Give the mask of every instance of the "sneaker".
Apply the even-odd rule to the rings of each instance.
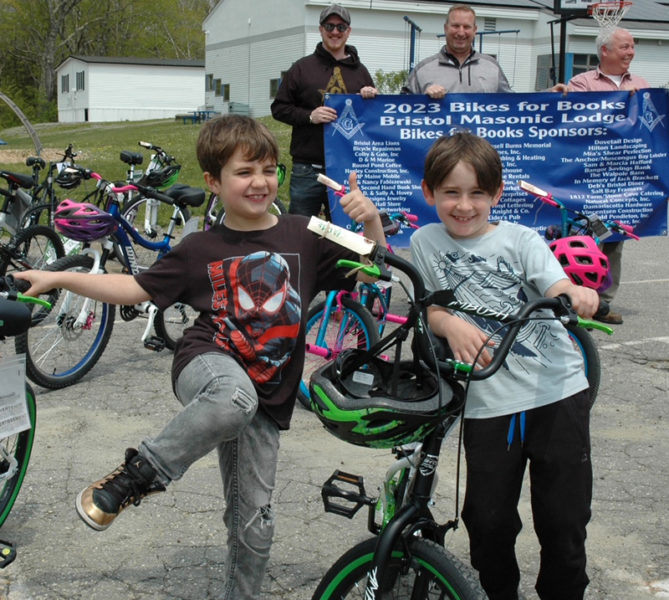
[[[156,471],[134,448],[126,449],[125,462],[114,471],[102,479],[92,484],[79,493],[76,499],[76,509],[79,515],[88,526],[99,531],[106,529],[120,513],[124,509],[131,504],[138,505],[144,497],[150,494],[165,491],[165,487],[156,479]]]
[[[623,319],[621,314],[611,311],[607,315],[597,318],[598,321],[609,324],[616,325],[623,324]]]

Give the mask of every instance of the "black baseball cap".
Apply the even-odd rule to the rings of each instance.
[[[347,9],[343,7],[338,4],[331,4],[322,11],[320,15],[319,24],[323,24],[329,16],[334,15],[339,16],[346,24],[350,25],[351,21],[350,13]]]

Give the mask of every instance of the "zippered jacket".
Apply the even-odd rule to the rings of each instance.
[[[445,45],[440,52],[419,62],[411,72],[406,85],[402,88],[402,93],[413,94],[424,94],[427,87],[433,84],[440,85],[446,89],[447,93],[492,93],[513,92],[507,79],[497,61],[492,57],[474,50],[462,64],[454,56],[447,52]]]
[[[363,86],[375,86],[372,78],[365,66],[360,61],[355,46],[346,45],[346,58],[337,61],[319,42],[314,53],[296,61],[284,76],[276,96],[271,106],[271,111],[274,118],[293,127],[290,147],[290,153],[294,161],[324,165],[323,124],[310,124],[309,115],[317,107],[323,105],[325,94],[329,93],[350,94],[358,93]]]

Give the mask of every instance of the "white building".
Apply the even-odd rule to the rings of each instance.
[[[220,0],[202,24],[206,36],[205,57],[205,105],[219,112],[246,112],[256,117],[270,115],[270,106],[284,72],[298,59],[312,52],[319,41],[318,18],[321,10],[331,2],[327,0],[272,0],[271,4],[260,0]],[[515,92],[529,92],[548,87],[551,62],[551,26],[553,31],[557,67],[561,27],[553,10],[553,0],[490,0],[470,3],[477,13],[478,36],[477,49],[497,57]],[[412,47],[415,63],[438,50],[443,44],[444,15],[453,3],[436,0],[340,0],[340,4],[350,10],[352,21],[349,43],[356,46],[362,61],[373,76],[379,70],[388,73],[408,69]],[[665,48],[669,43],[669,8],[652,0],[636,0],[622,24],[631,31],[637,41],[637,51],[632,70],[647,79],[652,86],[659,87],[669,82],[669,54]],[[595,37],[600,29],[592,18],[580,18],[566,22],[565,55],[565,79],[596,64]],[[410,21],[422,30],[412,45]]]
[[[95,122],[173,118],[178,114],[196,110],[204,105],[204,64],[203,60],[152,59],[70,56],[57,67],[58,97],[58,122]]]

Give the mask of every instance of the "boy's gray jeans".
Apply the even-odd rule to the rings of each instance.
[[[223,518],[228,531],[226,577],[222,599],[255,599],[259,597],[262,580],[268,560],[274,529],[274,521],[270,503],[275,481],[279,443],[279,430],[276,424],[261,411],[257,411],[258,401],[254,386],[246,373],[233,358],[220,353],[208,353],[196,357],[184,368],[177,380],[176,393],[184,407],[154,439],[144,439],[138,451],[157,469],[159,478],[165,485],[182,476],[191,464],[214,449],[218,450],[226,506]]]

